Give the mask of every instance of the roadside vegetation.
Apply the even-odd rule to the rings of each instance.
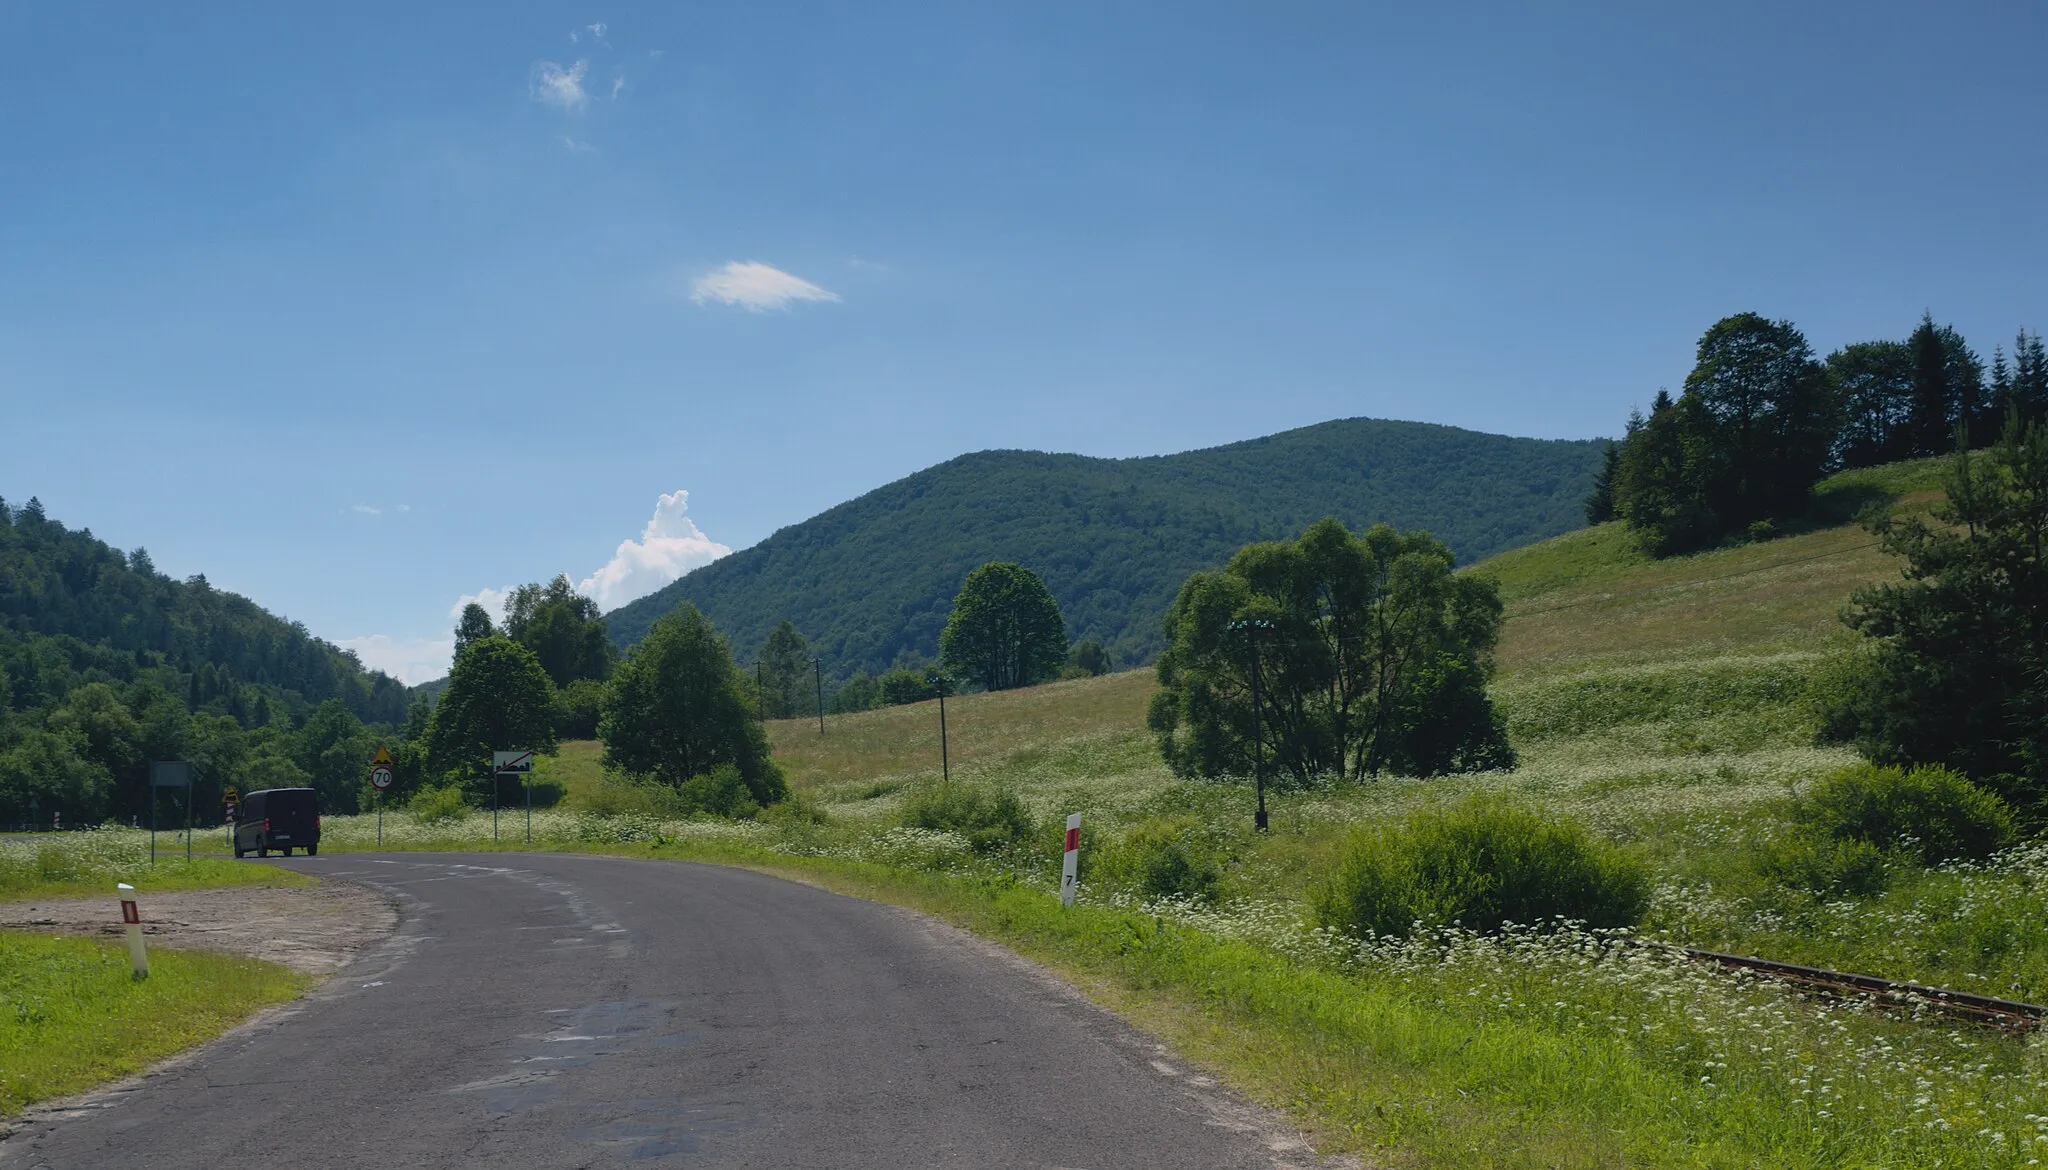
[[[125,948],[121,944],[0,931],[0,1118],[12,1117],[29,1104],[74,1093],[140,1071],[169,1055],[214,1037],[261,1008],[289,1000],[301,991],[306,980],[280,965],[248,959],[165,949],[152,950],[150,977],[134,980]]]

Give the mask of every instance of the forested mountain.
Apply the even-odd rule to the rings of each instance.
[[[40,817],[63,810],[73,822],[145,810],[147,763],[153,759],[189,759],[199,764],[206,793],[226,783],[320,783],[332,808],[352,807],[367,751],[364,724],[397,724],[407,716],[407,692],[396,679],[365,670],[355,656],[237,595],[212,588],[201,575],[179,582],[156,572],[145,550],[124,554],[82,530],[67,529],[32,499],[17,509],[0,500],[0,821],[24,820],[32,799]]]
[[[789,528],[607,615],[611,636],[626,647],[681,601],[692,601],[731,637],[737,657],[748,661],[778,621],[792,619],[836,678],[934,654],[950,605],[968,571],[989,560],[1017,561],[1042,576],[1064,612],[1069,640],[1098,639],[1120,666],[1143,662],[1162,647],[1161,618],[1188,573],[1218,565],[1247,541],[1297,536],[1313,521],[1332,514],[1357,531],[1379,521],[1431,531],[1465,562],[1575,528],[1604,447],[1600,441],[1547,441],[1490,435],[1430,424],[1352,418],[1220,447],[1166,456],[1114,459],[1019,451],[990,451],[962,456],[895,482]]]

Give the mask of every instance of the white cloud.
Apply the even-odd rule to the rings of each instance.
[[[408,685],[417,685],[446,674],[450,668],[454,645],[452,637],[403,639],[377,634],[363,637],[343,639],[336,643],[343,648],[354,651],[365,666],[391,675]]]
[[[739,306],[755,312],[783,309],[798,301],[838,302],[842,299],[835,293],[786,272],[756,261],[733,261],[692,281],[690,299],[697,304],[719,303]]]
[[[381,515],[382,509],[366,504],[358,503],[353,505],[350,510],[358,514],[371,515]]]
[[[496,589],[487,587],[474,594],[462,594],[450,608],[448,615],[450,620],[459,621],[463,610],[471,603],[480,604],[487,612],[495,625],[502,625],[508,600],[514,586],[509,585]]]
[[[574,153],[592,153],[597,150],[593,145],[576,139],[572,136],[564,136],[563,141],[565,148]]]
[[[608,26],[605,22],[597,22],[592,24],[585,26],[594,39],[602,41],[606,33]]]
[[[661,495],[639,541],[622,541],[610,561],[576,586],[579,592],[593,597],[606,612],[658,589],[690,571],[730,554],[732,549],[708,538],[686,514],[688,491],[681,490]]]
[[[405,503],[400,503],[397,507],[397,511],[401,513],[409,513],[411,509],[410,505]]]
[[[610,92],[610,98],[615,101],[626,84],[623,75],[614,76]]]
[[[589,96],[582,84],[588,68],[587,60],[579,60],[567,67],[551,61],[541,61],[534,66],[531,87],[534,98],[544,104],[556,106],[571,113],[581,112],[588,104]]]

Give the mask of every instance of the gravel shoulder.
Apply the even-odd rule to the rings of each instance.
[[[315,887],[235,887],[142,894],[138,900],[145,938],[152,944],[246,956],[281,963],[305,974],[324,975],[337,971],[392,932],[400,918],[396,901],[389,895],[345,879],[325,878]],[[122,932],[119,900],[110,895],[0,902],[0,929],[118,938]]]

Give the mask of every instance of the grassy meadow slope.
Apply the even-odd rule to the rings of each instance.
[[[1160,648],[1158,617],[1189,572],[1219,563],[1246,542],[1292,535],[1328,514],[1359,528],[1381,521],[1431,530],[1467,561],[1575,528],[1602,448],[1598,442],[1509,438],[1426,424],[1355,419],[1330,422],[1222,447],[1158,457],[1112,459],[1018,451],[990,451],[959,457],[832,508],[607,615],[613,638],[628,646],[683,599],[694,602],[731,638],[737,657],[748,659],[777,621],[792,619],[838,677],[886,668],[901,655],[933,656],[948,609],[967,571],[988,560],[1015,560],[1040,573],[1062,606],[1070,639],[1098,638],[1120,663],[1143,662]]]
[[[1852,590],[1898,570],[1844,514],[1866,507],[1917,508],[1931,499],[1932,468],[1906,465],[1831,480],[1813,527],[1779,539],[1651,564],[1611,526],[1576,532],[1473,567],[1499,582],[1510,607],[1495,693],[1522,761],[1515,771],[1274,793],[1272,832],[1254,833],[1247,787],[1178,782],[1162,767],[1141,722],[1154,681],[1144,670],[947,702],[954,789],[1013,792],[1037,824],[1014,844],[978,851],[962,833],[907,824],[906,808],[931,799],[939,770],[936,702],[771,727],[775,748],[801,798],[752,823],[685,819],[663,809],[660,797],[603,775],[594,744],[567,745],[549,766],[571,800],[537,819],[536,836],[554,846],[757,865],[936,913],[1049,964],[1255,1098],[1290,1110],[1327,1146],[1361,1152],[1372,1165],[1462,1167],[2023,1167],[2048,1145],[2041,1041],[1822,1000],[1694,964],[1658,942],[1702,946],[2024,999],[2048,1001],[2048,845],[2025,843],[1984,863],[1930,868],[1890,859],[1882,887],[1856,895],[1812,892],[1770,867],[1790,828],[1783,797],[1855,756],[1814,742],[1808,686],[1848,644],[1834,617]],[[1309,894],[1378,821],[1478,793],[1575,818],[1650,868],[1656,892],[1632,940],[1580,930],[1362,941],[1312,928]],[[1217,877],[1208,897],[1160,896],[1132,863],[1166,830]],[[1064,913],[1055,898],[1060,817],[1084,815],[1080,903]],[[457,824],[399,826],[402,845],[490,847],[488,813]],[[365,818],[332,818],[329,841],[368,844]]]

